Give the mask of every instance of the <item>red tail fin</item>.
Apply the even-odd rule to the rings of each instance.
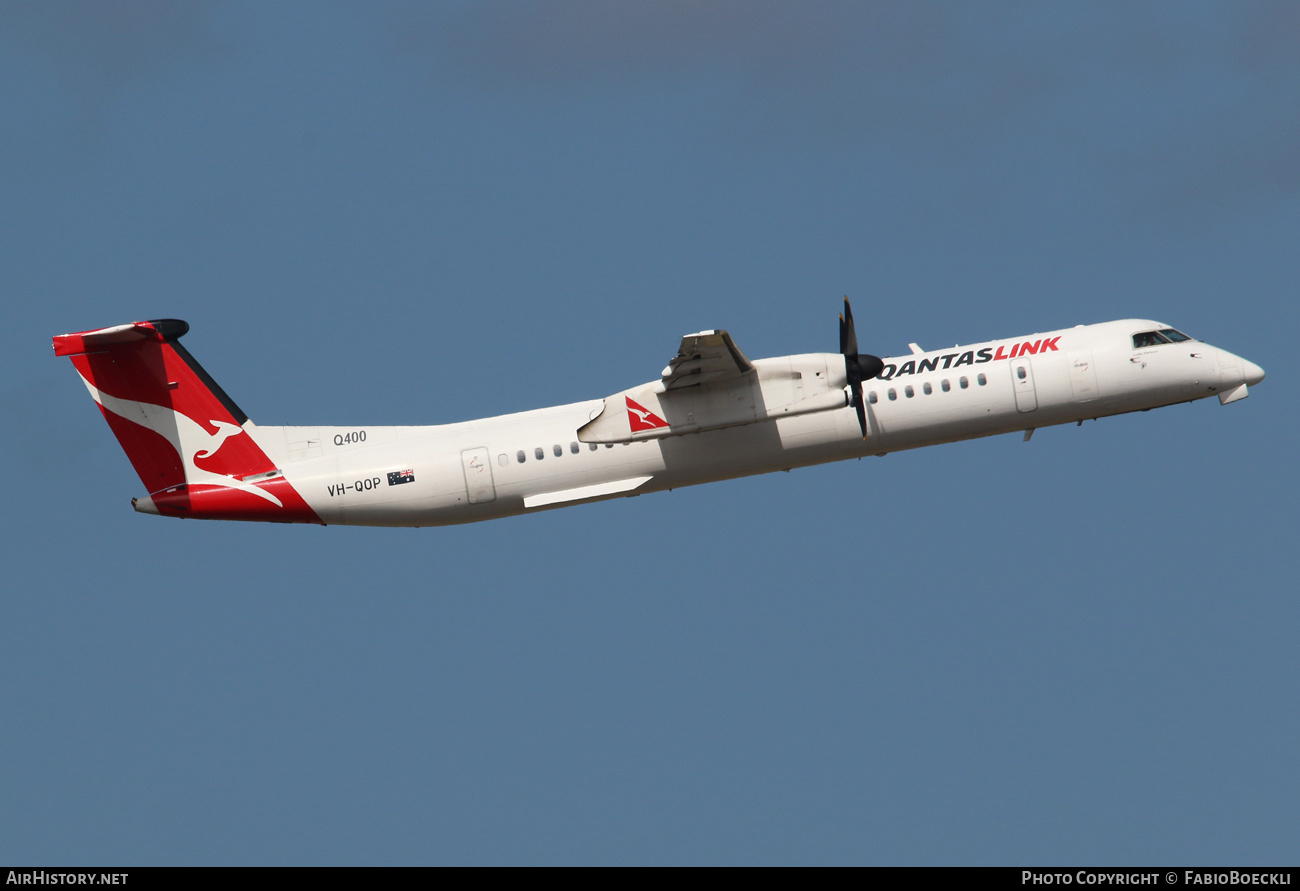
[[[55,355],[69,356],[150,495],[136,506],[141,510],[183,516],[311,522],[320,522],[248,433],[254,425],[178,341],[190,328],[180,320],[155,320],[54,337]]]

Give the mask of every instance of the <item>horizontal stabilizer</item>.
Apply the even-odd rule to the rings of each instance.
[[[174,318],[131,323],[83,332],[55,336],[52,341],[56,356],[69,356],[106,350],[113,347],[149,340],[157,341],[176,340],[188,332],[190,326],[185,322]]]

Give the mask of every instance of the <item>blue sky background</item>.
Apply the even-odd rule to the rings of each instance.
[[[0,862],[39,864],[333,864],[434,863],[1295,864],[1300,817],[1294,351],[1300,271],[1300,6],[1289,2],[1028,4],[905,3],[47,3],[0,5],[0,289],[13,336],[2,356],[5,587],[0,603]],[[133,514],[139,481],[50,335],[145,318],[188,319],[187,346],[259,424],[434,424],[601,396],[654,377],[685,332],[724,326],[751,357],[837,349],[836,312],[848,294],[864,350],[885,354],[1132,316],[1155,317],[1263,365],[1269,377],[1244,403],[1195,405],[1010,436],[450,529],[382,530],[181,522]]]

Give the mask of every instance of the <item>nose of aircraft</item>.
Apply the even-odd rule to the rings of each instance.
[[[1258,365],[1248,360],[1242,359],[1241,364],[1244,381],[1248,386],[1253,386],[1261,382],[1265,376],[1264,370]]]
[[[1259,365],[1220,348],[1218,354],[1222,386],[1227,387],[1234,387],[1243,384],[1250,386],[1260,383],[1265,378],[1265,372]]]
[[[1249,392],[1249,387],[1259,383],[1265,378],[1265,373],[1261,367],[1250,361],[1220,349],[1218,353],[1220,378],[1219,393],[1219,401],[1225,405],[1246,398]]]

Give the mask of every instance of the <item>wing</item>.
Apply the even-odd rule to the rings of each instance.
[[[754,372],[754,366],[736,346],[727,331],[704,331],[686,335],[682,339],[678,353],[663,370],[661,374],[665,389],[669,391],[709,383],[724,383],[738,380]]]

